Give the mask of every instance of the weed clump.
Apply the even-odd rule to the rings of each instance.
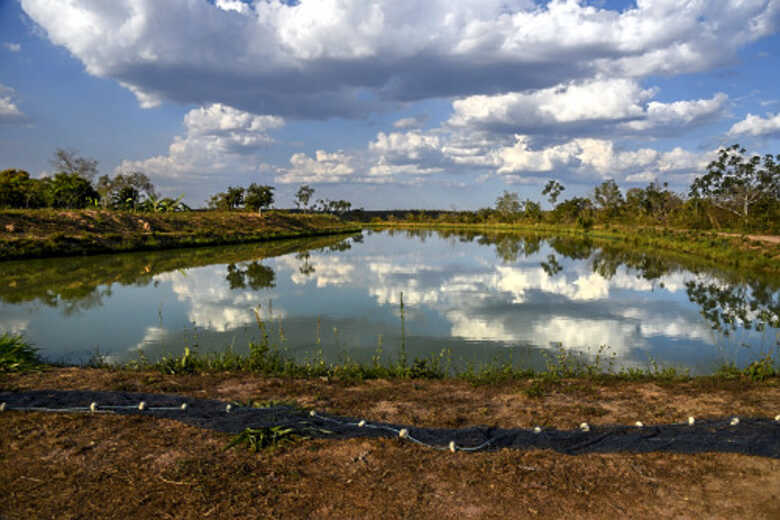
[[[42,362],[39,357],[37,349],[25,341],[21,335],[13,335],[5,332],[0,338],[0,372],[16,372],[34,369],[40,366]]]

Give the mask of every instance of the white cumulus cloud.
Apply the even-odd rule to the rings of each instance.
[[[352,165],[353,157],[341,151],[329,153],[322,150],[317,150],[313,158],[303,153],[296,153],[290,159],[291,166],[287,168],[279,168],[276,181],[282,183],[315,183],[348,182],[355,170]]]
[[[22,8],[45,32],[53,43],[67,48],[93,75],[112,78],[133,91],[146,107],[165,99],[187,104],[221,103],[254,113],[271,113],[288,117],[317,118],[335,116],[355,117],[399,101],[542,89],[594,76],[636,78],[654,74],[676,74],[696,72],[729,62],[743,46],[776,30],[780,6],[775,0],[724,0],[716,3],[697,0],[641,0],[621,11],[599,8],[578,0],[553,0],[542,4],[529,0],[433,0],[422,3],[411,0],[302,0],[294,3],[275,0],[238,1],[148,0],[20,0]]]
[[[19,109],[14,101],[15,90],[0,83],[0,124],[5,123],[17,123],[24,120],[25,116]]]
[[[733,125],[728,132],[729,136],[744,135],[758,136],[765,135],[772,135],[780,133],[780,113],[774,115],[770,114],[765,118],[749,113],[745,119]]]
[[[184,179],[210,176],[241,171],[255,171],[258,163],[257,153],[273,141],[268,132],[284,125],[284,120],[278,116],[255,115],[221,104],[213,104],[208,106],[191,110],[185,116],[183,122],[186,131],[185,135],[175,137],[166,156],[157,156],[138,161],[123,161],[116,171],[143,171],[157,178],[170,179]]]

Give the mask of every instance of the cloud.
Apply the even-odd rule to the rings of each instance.
[[[218,332],[224,332],[254,323],[256,319],[254,312],[262,300],[269,299],[269,294],[265,291],[257,291],[250,289],[241,290],[231,289],[226,279],[226,271],[223,265],[191,269],[186,272],[171,272],[154,276],[155,281],[171,283],[171,287],[178,300],[188,305],[187,320],[197,327]],[[266,307],[260,307],[261,319],[266,320],[271,318]],[[284,317],[286,312],[274,305],[274,317]]]
[[[678,147],[668,152],[661,152],[648,148],[629,151],[616,151],[613,141],[609,140],[588,138],[577,138],[562,144],[539,149],[532,149],[530,136],[517,135],[515,145],[503,148],[498,154],[501,162],[497,173],[513,176],[523,176],[527,174],[555,172],[558,177],[572,175],[581,180],[595,180],[611,178],[636,182],[654,178],[659,175],[672,176],[678,181],[702,171],[714,155],[715,151],[699,152],[691,152]]]
[[[553,0],[540,5],[530,0],[476,0],[415,2],[411,0],[305,0],[297,2],[220,0],[216,2],[181,0],[115,0],[107,3],[90,0],[21,0],[23,10],[44,29],[52,43],[66,47],[92,75],[112,78],[135,93],[142,105],[151,106],[164,100],[201,105],[220,103],[248,112],[298,118],[357,117],[404,101],[543,89],[595,76],[637,78],[655,74],[681,74],[706,70],[732,61],[743,46],[773,32],[779,22],[780,4],[773,0],[727,0],[716,2],[666,0],[642,1],[622,11],[602,9],[574,0]]]
[[[123,161],[117,168],[117,172],[139,170],[159,178],[184,180],[190,178],[205,177],[241,171],[247,172],[256,171],[258,167],[257,153],[274,141],[268,132],[284,125],[284,120],[278,116],[255,115],[221,104],[214,104],[191,110],[185,115],[183,122],[186,132],[185,136],[176,136],[169,148],[168,156],[156,156],[145,160],[135,161]]]
[[[320,183],[349,182],[355,170],[352,165],[353,157],[341,151],[330,153],[317,149],[314,159],[303,153],[296,153],[290,159],[291,168],[281,168],[277,170],[279,174],[275,180],[280,183]]]
[[[26,119],[25,115],[21,112],[14,102],[15,90],[0,83],[0,124],[6,123],[10,124],[22,122]]]
[[[453,103],[454,113],[448,123],[457,127],[467,126],[502,127],[518,129],[534,130],[564,123],[605,120],[624,120],[642,117],[645,113],[641,103],[653,96],[653,90],[641,89],[636,81],[625,79],[592,80],[581,84],[560,85],[531,92],[512,92],[494,96],[476,95],[457,100]]]
[[[501,132],[513,132],[533,135],[548,133],[552,127],[558,135],[583,135],[619,131],[623,133],[647,133],[654,130],[694,126],[711,120],[721,115],[728,99],[727,95],[719,92],[709,99],[663,103],[649,100],[656,95],[656,89],[644,89],[633,79],[614,78],[591,80],[552,87],[530,92],[514,92],[491,96],[482,95],[466,97],[453,102],[454,113],[446,124],[456,127],[478,128]]]
[[[301,272],[302,261],[291,254],[276,259],[276,265],[285,267],[291,271],[290,280],[297,285],[302,285],[314,279],[317,289],[329,286],[340,286],[353,284],[355,266],[340,258],[332,255],[325,255],[311,254],[305,262],[314,270],[307,274]]]
[[[728,132],[728,136],[745,135],[757,136],[770,135],[775,135],[780,133],[780,112],[774,116],[770,114],[765,118],[749,113],[745,119],[733,125]]]
[[[704,99],[689,101],[678,101],[670,103],[664,103],[652,101],[648,104],[645,117],[639,120],[623,123],[619,128],[641,132],[660,129],[666,132],[671,129],[694,126],[713,120],[722,114],[729,97],[723,93],[717,93],[710,99]]]
[[[393,123],[394,128],[401,129],[418,129],[422,127],[427,119],[427,116],[421,115],[420,116],[410,117],[400,119]]]
[[[5,42],[1,44],[6,49],[11,52],[16,53],[21,51],[21,44],[10,42]]]

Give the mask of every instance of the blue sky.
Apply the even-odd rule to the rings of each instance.
[[[0,0],[0,168],[23,168],[35,176],[46,174],[55,148],[68,148],[98,160],[101,174],[145,171],[164,195],[182,195],[195,207],[228,185],[271,184],[277,187],[277,207],[289,206],[300,183],[314,186],[317,198],[344,198],[366,208],[476,208],[491,205],[505,188],[538,201],[545,180],[557,179],[566,186],[565,197],[586,194],[597,184],[612,177],[625,189],[657,180],[683,192],[694,177],[702,173],[720,146],[739,142],[755,153],[777,153],[780,136],[780,36],[780,3],[776,0],[647,0],[629,1],[431,0],[423,4],[409,0],[303,0],[296,2],[261,0]]]

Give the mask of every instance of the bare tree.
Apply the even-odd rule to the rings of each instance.
[[[50,162],[56,173],[76,174],[79,176],[91,181],[97,174],[97,168],[98,162],[97,160],[80,156],[77,151],[58,148]]]

